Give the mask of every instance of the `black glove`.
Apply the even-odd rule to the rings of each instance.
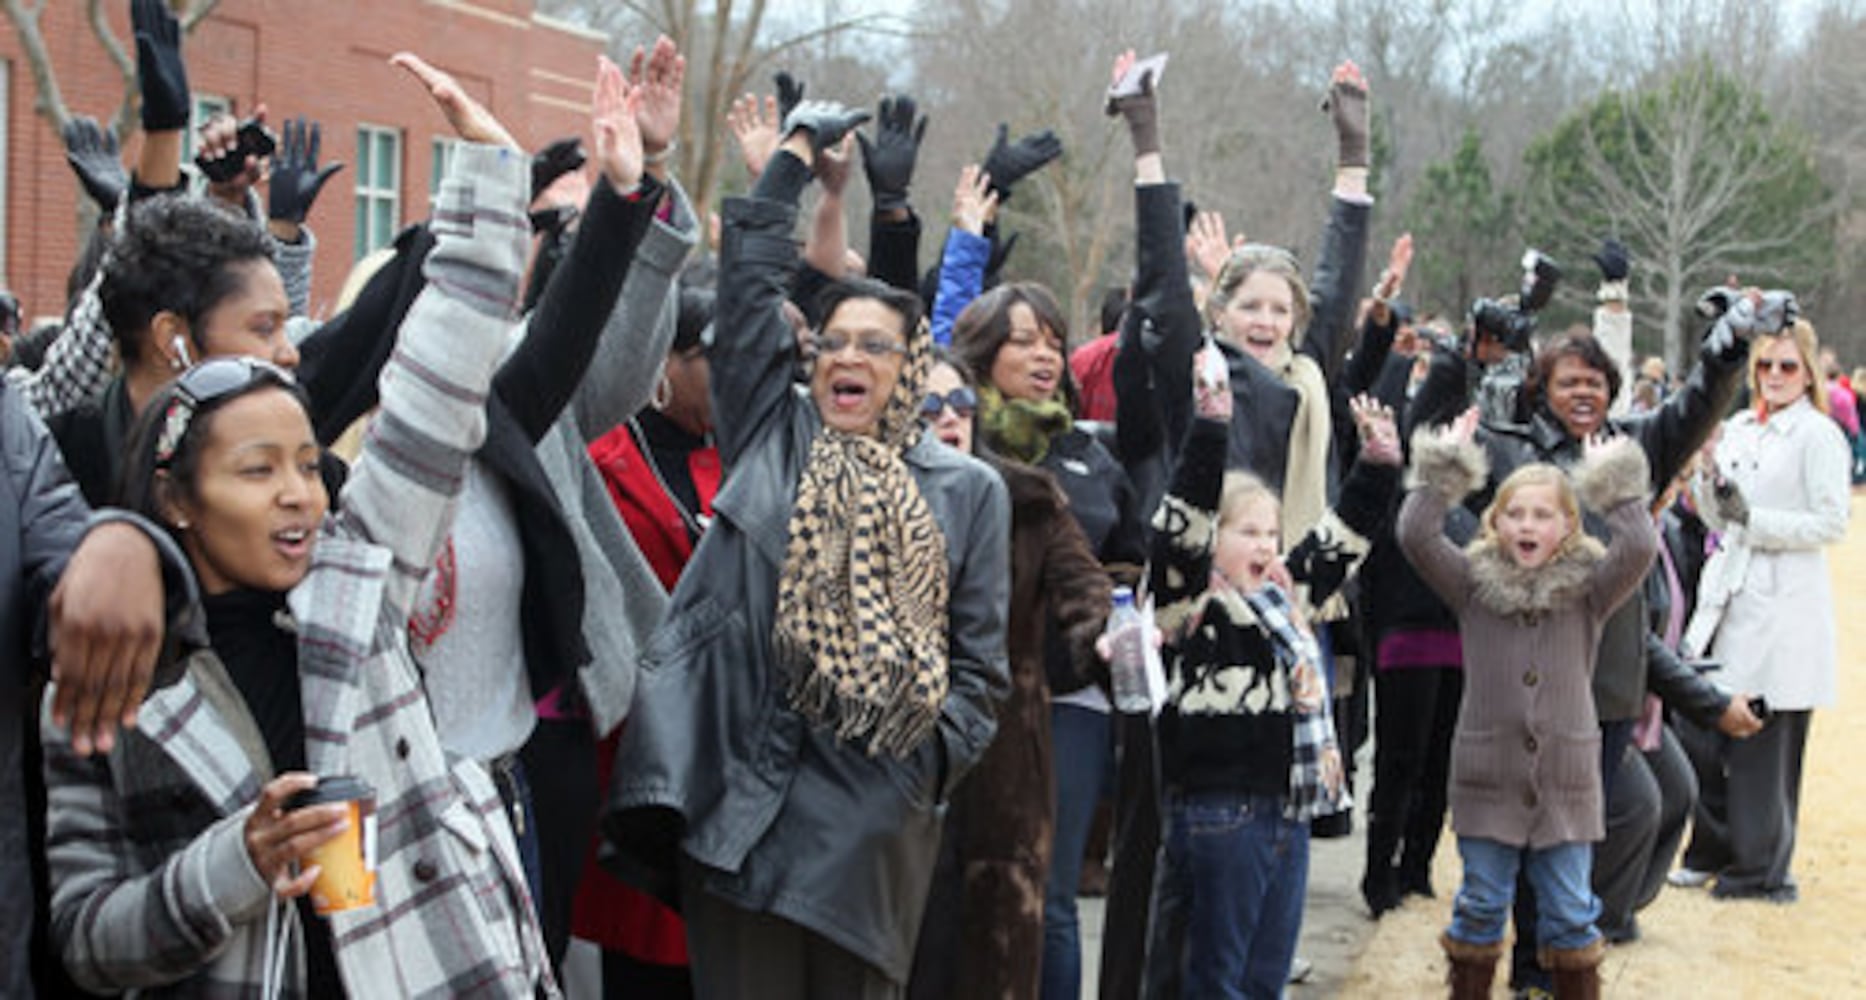
[[[118,140],[114,128],[106,130],[94,119],[86,116],[76,116],[67,122],[61,132],[66,151],[66,159],[86,193],[108,215],[114,211],[129,187],[130,177],[121,161]]]
[[[1027,135],[1012,143],[1008,142],[1008,125],[1000,122],[994,143],[985,160],[984,168],[989,176],[990,188],[998,194],[1000,205],[1009,201],[1012,187],[1023,178],[1059,157],[1063,151],[1062,141],[1051,130],[1045,130]]]
[[[131,0],[131,17],[136,42],[141,98],[141,119],[144,130],[151,132],[180,130],[187,126],[191,114],[189,90],[185,66],[181,53],[181,31],[179,22],[166,0]]]
[[[1106,102],[1105,113],[1111,116],[1119,114],[1125,121],[1130,133],[1136,156],[1158,153],[1161,149],[1152,71],[1148,70],[1142,74],[1139,94],[1110,99]]]
[[[803,99],[805,84],[791,75],[788,71],[780,71],[773,77],[778,103],[778,113],[780,122],[788,122],[791,113]]]
[[[851,109],[832,101],[802,101],[784,117],[782,131],[786,138],[799,130],[808,131],[812,137],[813,148],[819,152],[838,143],[852,130],[872,117],[871,113],[864,109]]]
[[[303,222],[325,183],[345,166],[340,162],[330,163],[320,168],[317,161],[321,142],[321,128],[317,122],[308,122],[302,117],[284,122],[281,146],[272,161],[269,189],[269,218],[294,223]]]
[[[1336,130],[1338,141],[1338,167],[1366,167],[1370,165],[1369,152],[1369,130],[1368,93],[1365,88],[1344,80],[1332,83],[1329,91],[1322,104],[1322,110],[1329,114]]]
[[[1603,240],[1600,250],[1592,256],[1602,275],[1603,282],[1618,282],[1627,280],[1630,273],[1630,255],[1625,245],[1615,238],[1608,237]]]
[[[856,133],[862,150],[863,164],[873,198],[875,212],[883,212],[908,208],[908,190],[916,163],[919,146],[926,130],[928,119],[921,115],[916,122],[917,104],[911,96],[883,97],[878,106],[876,137],[872,142],[862,133]]]
[[[1005,263],[1019,240],[1021,233],[1012,233],[1007,238],[1001,239],[993,238],[985,274],[987,287],[995,285],[995,278],[1000,274]]]
[[[531,163],[531,197],[535,200],[555,181],[565,175],[582,167],[586,161],[586,155],[581,147],[579,138],[572,136],[554,141],[533,155]]]
[[[1713,491],[1717,515],[1725,522],[1731,524],[1747,525],[1750,515],[1749,505],[1741,490],[1734,482],[1719,476],[1714,483]]]

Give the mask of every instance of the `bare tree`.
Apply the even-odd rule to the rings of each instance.
[[[48,122],[55,132],[60,132],[71,116],[58,83],[56,71],[45,43],[41,22],[51,0],[28,3],[23,0],[0,0],[0,10],[13,25],[35,84],[35,111]],[[123,79],[123,96],[113,116],[119,136],[126,137],[137,128],[136,105],[138,93],[135,61],[109,24],[104,0],[86,0],[86,16],[93,33]],[[177,11],[184,33],[190,32],[217,8],[221,0],[169,0]]]

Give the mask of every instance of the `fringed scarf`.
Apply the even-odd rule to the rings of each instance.
[[[1280,344],[1269,368],[1298,393],[1298,404],[1289,434],[1283,490],[1281,498],[1281,529],[1282,551],[1288,552],[1321,520],[1328,509],[1327,489],[1329,446],[1332,433],[1328,392],[1321,369],[1311,357],[1292,350],[1287,340]],[[1305,587],[1298,587],[1299,602],[1321,621],[1334,621],[1346,616],[1346,606],[1338,597],[1319,609],[1312,606]]]
[[[779,659],[788,671],[790,704],[812,723],[832,727],[840,740],[863,741],[868,755],[908,756],[934,731],[949,687],[947,642],[949,590],[945,537],[901,455],[919,440],[919,395],[930,362],[930,337],[923,326],[910,338],[909,353],[882,417],[878,437],[848,435],[825,427],[816,434],[798,485],[785,561],[780,573],[774,642]]]

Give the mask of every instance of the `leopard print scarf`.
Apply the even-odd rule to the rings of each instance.
[[[784,564],[778,582],[774,648],[789,674],[790,704],[813,723],[833,727],[839,740],[864,741],[867,754],[906,757],[933,733],[949,686],[947,636],[949,586],[944,535],[901,455],[919,439],[919,393],[930,364],[930,337],[923,326],[909,342],[909,355],[882,417],[879,437],[849,435],[824,428],[817,433],[799,481]]]

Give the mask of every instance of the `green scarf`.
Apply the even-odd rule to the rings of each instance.
[[[1019,399],[1005,399],[995,387],[981,384],[978,391],[980,402],[979,420],[987,445],[999,455],[1031,465],[1039,464],[1047,454],[1052,440],[1073,427],[1073,418],[1066,404],[1059,400],[1036,401]]]

